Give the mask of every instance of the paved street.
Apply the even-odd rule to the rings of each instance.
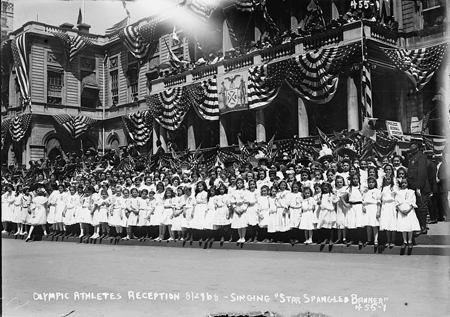
[[[64,316],[72,311],[71,317],[86,316],[206,316],[219,313],[246,313],[260,311],[270,311],[285,316],[294,316],[308,311],[333,316],[448,316],[448,258],[444,256],[417,256],[274,252],[263,251],[168,248],[114,245],[90,245],[71,243],[36,242],[28,243],[18,240],[2,239],[2,258],[3,316]],[[358,305],[356,301],[367,301]]]

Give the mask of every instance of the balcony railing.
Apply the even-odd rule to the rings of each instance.
[[[371,23],[370,28],[370,36],[373,38],[388,44],[395,45],[397,44],[398,37],[398,33],[387,29],[381,26],[376,25]]]
[[[241,68],[248,67],[254,64],[254,55],[256,54],[251,53],[249,54],[228,60],[224,61],[224,68],[225,72],[229,72],[233,70]]]
[[[276,59],[292,55],[295,53],[295,44],[293,43],[287,43],[281,45],[269,48],[261,52],[261,59],[263,62],[267,62]]]
[[[310,50],[317,49],[321,47],[331,45],[335,45],[344,40],[344,32],[342,28],[337,28],[335,29],[329,30],[309,37],[303,38],[304,50]]]
[[[191,71],[192,75],[192,79],[194,80],[203,79],[201,78],[217,75],[218,71],[217,70],[217,64],[212,64],[214,65],[210,65],[202,66]]]
[[[186,83],[186,73],[181,73],[183,74],[179,74],[171,76],[163,80],[164,84],[165,87],[169,87],[181,84]]]

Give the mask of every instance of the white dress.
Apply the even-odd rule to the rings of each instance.
[[[318,221],[316,213],[317,203],[314,197],[310,197],[302,200],[302,215],[300,224],[299,228],[303,230],[312,230],[316,229]]]
[[[402,212],[398,211],[397,226],[397,232],[405,232],[420,231],[420,226],[414,208],[417,208],[416,201],[416,197],[414,191],[410,189],[400,189],[395,198],[395,203],[396,207],[402,211],[408,210],[413,207],[405,216]]]
[[[193,210],[195,203],[195,197],[191,196],[188,196],[184,195],[184,202],[185,204],[183,208],[183,212],[181,222],[181,227],[186,229],[191,228],[190,224],[193,214]]]
[[[55,220],[56,204],[57,200],[60,194],[58,190],[54,190],[50,195],[48,198],[49,209],[47,217],[47,221],[49,224],[53,224],[57,222]]]
[[[384,186],[381,192],[381,214],[379,219],[380,225],[380,230],[397,231],[397,212],[395,204],[395,196],[398,189],[395,185],[391,190],[391,186]]]
[[[30,210],[30,205],[32,200],[32,196],[31,195],[25,196],[27,195],[22,195],[21,204],[21,219],[20,219],[22,224],[28,224],[30,216],[31,211]]]
[[[13,210],[13,222],[18,223],[22,223],[21,201],[23,195],[21,192],[20,194],[14,197]]]
[[[127,200],[127,209],[128,215],[127,222],[127,226],[136,226],[138,221],[138,215],[135,214],[139,212],[139,203],[137,198],[131,197]]]
[[[288,212],[288,197],[290,193],[289,191],[285,190],[281,192],[278,192],[276,198],[275,202],[277,210],[277,214],[279,225],[279,232],[285,232],[289,230],[290,230],[289,216],[287,210]]]
[[[160,223],[160,219],[164,210],[164,201],[163,203],[164,192],[160,193],[155,193],[154,197],[155,199],[155,208],[153,214],[151,215],[150,222],[150,226],[158,226],[162,223]]]
[[[93,210],[94,206],[92,195],[90,196],[83,196],[81,199],[81,208],[78,213],[77,217],[78,217],[77,221],[78,223],[82,223],[91,224],[92,222],[92,216],[91,211]]]
[[[13,209],[15,197],[15,194],[13,190],[11,193],[7,192],[2,195],[2,211],[1,209],[2,214],[1,221],[4,222],[11,222],[14,220],[13,217]]]
[[[57,223],[63,223],[64,219],[63,215],[64,211],[66,208],[68,193],[66,192],[62,192],[64,193],[58,193],[58,196],[56,197],[56,201],[54,218],[54,222]]]
[[[348,208],[341,199],[343,197],[348,194],[347,188],[346,187],[342,187],[338,189],[337,188],[335,193],[336,213],[336,228],[339,229],[344,229],[345,227],[346,218],[348,210]]]
[[[348,191],[349,193],[349,201],[350,207],[347,213],[346,222],[345,227],[349,229],[355,229],[359,227],[364,227],[366,222],[365,215],[362,210],[362,194],[359,188],[349,187]]]
[[[253,192],[248,190],[247,193],[247,200],[248,204],[247,211],[246,210],[248,225],[254,226],[258,224],[259,222],[259,216],[258,214],[259,206],[257,205],[259,193],[255,190]]]
[[[163,225],[172,225],[173,219],[173,215],[174,199],[176,198],[168,198],[163,201],[163,206],[164,208],[160,218],[160,224]]]
[[[278,231],[279,231],[280,225],[277,214],[276,199],[275,197],[269,197],[268,200],[268,206],[269,204],[268,211],[269,214],[267,226],[268,230],[268,233],[274,233]]]
[[[172,231],[181,231],[182,229],[181,224],[182,226],[183,218],[183,207],[185,203],[184,198],[185,200],[184,195],[182,196],[178,196],[174,198],[173,197],[174,215],[172,222]]]
[[[290,217],[290,228],[299,228],[301,220],[302,215],[301,204],[303,199],[302,198],[302,193],[298,192],[299,193],[290,193],[288,196],[288,202]]]
[[[230,219],[227,219],[228,213],[229,215],[229,210],[230,198],[228,194],[222,194],[224,195],[219,195],[215,196],[215,202],[216,206],[215,215],[213,222],[214,226],[221,226],[228,225],[231,223]],[[216,228],[214,229],[218,229],[218,227]]]
[[[66,204],[66,208],[65,215],[63,219],[64,225],[69,226],[75,224],[76,216],[76,209],[80,204],[80,197],[76,192],[74,195],[70,195],[67,197]]]
[[[48,199],[44,196],[37,196],[32,199],[32,204],[31,209],[32,213],[30,218],[29,219],[29,224],[34,226],[41,225],[45,225],[47,222],[47,210],[45,204],[47,203]]]
[[[204,225],[207,208],[207,197],[208,193],[205,191],[203,191],[196,194],[195,199],[196,203],[193,209],[192,218],[190,222],[190,226],[191,228],[200,230],[204,229]]]
[[[110,199],[108,198],[105,199],[101,198],[96,202],[97,207],[92,218],[92,225],[96,226],[97,225],[101,223],[108,223],[108,215],[110,203]]]
[[[248,206],[247,190],[241,189],[237,189],[233,191],[230,197],[230,202],[233,207],[233,210],[237,212],[233,212],[231,223],[231,228],[235,229],[246,228],[248,224],[247,215],[246,211]],[[236,213],[240,212],[240,214]]]
[[[139,208],[139,212],[138,217],[137,226],[141,227],[144,226],[148,226],[149,224],[148,220],[147,220],[149,213],[149,201],[148,199],[144,199],[140,197],[138,198]]]
[[[374,227],[375,226],[379,226],[379,220],[376,216],[378,211],[378,206],[380,205],[381,201],[381,193],[379,189],[377,188],[373,188],[364,193],[363,198],[363,206],[365,209],[365,218],[366,222],[365,225]]]
[[[270,204],[269,200],[269,196],[259,196],[258,199],[258,204],[260,213],[262,217],[259,222],[259,227],[263,228],[267,228],[268,227],[269,219]]]
[[[214,196],[215,197],[210,197],[209,201],[207,203],[207,208],[205,216],[204,227],[204,229],[211,230],[215,229],[214,228],[214,220],[216,213],[216,197]]]
[[[321,228],[331,229],[336,228],[336,214],[334,201],[335,201],[334,195],[330,193],[326,194],[322,194],[321,203],[319,207],[318,226],[316,227]]]

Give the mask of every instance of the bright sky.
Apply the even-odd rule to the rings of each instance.
[[[65,22],[76,25],[78,16],[79,9],[83,9],[83,1],[84,3],[84,10],[83,21],[91,26],[90,32],[96,34],[104,34],[105,30],[126,17],[126,13],[121,0],[18,0],[14,0],[14,30],[19,28],[28,21],[37,21],[48,24],[57,26]],[[131,23],[135,22],[143,18],[151,16],[161,11],[175,6],[180,0],[137,0],[131,1],[127,0],[126,4],[127,8],[131,15]]]

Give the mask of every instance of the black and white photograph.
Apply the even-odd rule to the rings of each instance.
[[[1,250],[1,316],[20,317],[154,316],[159,317],[450,317],[450,124],[450,3],[446,0],[1,0]]]

